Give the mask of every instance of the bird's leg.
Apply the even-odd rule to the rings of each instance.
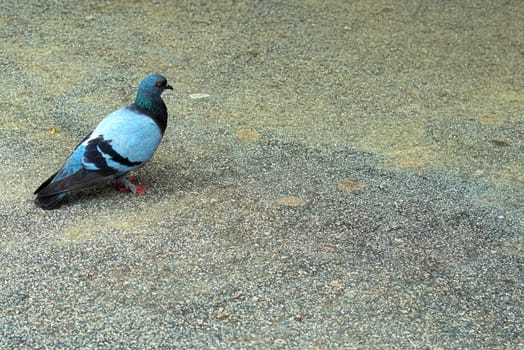
[[[132,183],[136,182],[136,178],[131,176],[128,180],[125,176],[122,176],[117,178],[117,180],[116,184],[120,192],[121,191],[130,191],[136,194],[144,195],[146,194],[145,190],[149,188],[151,187],[148,185],[136,185]]]

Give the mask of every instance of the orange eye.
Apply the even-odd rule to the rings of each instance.
[[[158,87],[162,87],[162,83],[161,82],[157,82],[156,85]]]

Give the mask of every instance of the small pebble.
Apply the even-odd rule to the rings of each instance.
[[[210,97],[210,95],[205,93],[193,93],[195,94],[190,94],[189,97],[193,99],[201,99]]]

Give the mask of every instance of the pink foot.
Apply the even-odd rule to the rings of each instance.
[[[148,185],[136,185],[135,188],[136,188],[135,193],[140,195],[144,195],[146,194],[145,190],[150,188],[150,186]]]
[[[131,191],[131,187],[130,189],[124,182],[118,181],[116,183],[117,188],[118,186],[119,191],[123,192],[127,191]],[[131,177],[127,179],[128,182],[132,183],[136,182],[136,177]]]
[[[131,177],[127,179],[127,184],[121,181],[117,181],[116,184],[118,188],[118,190],[122,192],[129,191],[130,191],[137,194],[144,195],[146,194],[145,190],[150,188],[150,186],[148,185],[133,185],[133,183],[137,181],[136,177]]]

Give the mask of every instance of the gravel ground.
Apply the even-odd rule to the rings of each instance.
[[[521,1],[411,1],[165,2],[47,2],[33,1],[3,1],[0,5],[0,80],[2,84],[0,146],[4,192],[0,202],[0,347],[8,349],[287,348],[466,348],[524,348],[523,326],[524,136],[524,8]],[[32,191],[59,167],[77,142],[106,114],[132,101],[140,80],[152,71],[164,74],[176,89],[164,95],[171,117],[165,137],[152,162],[136,173],[140,182],[152,185],[146,197],[120,193],[110,184],[76,194],[58,210],[44,211],[34,206]]]

